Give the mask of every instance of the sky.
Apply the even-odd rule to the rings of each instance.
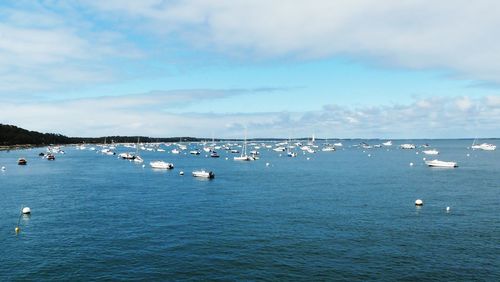
[[[500,137],[500,35],[500,2],[477,0],[472,2],[460,0],[439,1],[361,0],[352,1],[310,0],[271,1],[267,0],[179,0],[171,1],[149,0],[24,1],[0,1],[0,123],[16,125],[31,130],[89,137],[117,135],[137,135],[155,137],[181,136],[242,138],[246,130],[248,138],[267,137],[281,138],[315,136],[319,138],[473,138]]]

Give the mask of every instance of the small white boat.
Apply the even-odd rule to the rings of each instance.
[[[194,177],[207,178],[212,179],[216,176],[215,175],[212,171],[198,170],[200,171],[193,171],[192,174]]]
[[[175,166],[171,163],[169,163],[162,161],[152,161],[151,163],[150,161],[150,166],[155,169],[173,169],[174,167]]]
[[[133,161],[136,163],[143,163],[144,161],[139,155],[135,155],[137,156],[134,156]]]
[[[440,152],[434,149],[430,149],[432,150],[425,150],[421,152],[427,155],[438,155],[439,153]]]
[[[390,139],[389,141],[383,142],[382,145],[387,146],[392,146],[392,142]]]
[[[334,143],[334,146],[338,147],[342,147],[344,145],[340,142],[336,142],[338,143]]]
[[[178,154],[181,152],[177,149],[172,149],[171,152],[173,154]]]
[[[331,146],[327,146],[323,148],[322,151],[325,152],[332,152],[336,150],[335,147]]]
[[[195,155],[200,155],[200,152],[197,150],[192,150],[191,152],[190,150],[190,154]]]
[[[234,160],[237,161],[254,161],[255,159],[254,157],[246,155],[242,155],[238,157],[234,157]]]
[[[135,158],[133,154],[129,153],[120,153],[118,156],[123,159],[127,159],[131,160]]]
[[[287,149],[285,147],[281,146],[274,148],[273,151],[278,152],[283,152]]]
[[[425,160],[425,164],[429,166],[430,167],[436,167],[451,168],[458,167],[457,163],[455,162],[450,162],[442,161],[435,159],[436,160],[426,161]]]
[[[408,143],[404,144],[401,144],[400,147],[402,149],[414,149],[417,147],[413,144],[409,144]]]
[[[475,150],[476,149],[488,151],[492,151],[496,149],[496,145],[485,143],[480,144],[472,145],[471,148]]]

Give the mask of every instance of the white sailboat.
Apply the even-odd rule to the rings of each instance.
[[[247,155],[247,142],[246,129],[245,131],[245,136],[242,151],[241,155],[238,157],[234,157],[234,160],[237,161],[251,161],[255,160],[255,158]]]
[[[136,163],[142,163],[145,161],[140,157],[139,152],[139,138],[140,140],[139,136],[138,139],[136,147],[136,153],[133,160]]]
[[[480,144],[476,144],[476,139],[474,139],[472,146],[471,144],[471,149],[475,150],[479,150],[492,151],[496,149],[496,145],[492,144],[484,143]]]

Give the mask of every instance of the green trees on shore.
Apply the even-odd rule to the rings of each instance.
[[[30,131],[16,126],[0,124],[0,146],[29,145],[69,144],[86,143],[104,143],[105,141],[109,143],[113,142],[120,143],[136,143],[139,137],[141,142],[178,142],[181,140],[184,142],[194,142],[199,141],[202,139],[190,137],[155,138],[136,136],[113,136],[93,138],[91,137],[68,137],[60,134],[42,133],[34,131]]]

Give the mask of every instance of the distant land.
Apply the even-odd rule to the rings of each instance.
[[[49,133],[42,133],[35,131],[31,131],[12,125],[0,124],[0,146],[4,147],[21,146],[43,146],[53,144],[66,144],[89,143],[102,143],[106,142],[111,143],[113,142],[118,143],[133,143],[138,141],[147,143],[154,142],[177,142],[181,140],[185,142],[193,142],[200,141],[203,139],[191,137],[180,137],[156,138],[141,136],[117,136],[95,137],[70,137],[59,134]]]
[[[92,144],[113,143],[134,143],[139,140],[144,143],[163,142],[198,142],[210,140],[213,138],[185,137],[161,137],[161,138],[142,136],[114,136],[92,137],[69,137],[61,134],[47,133],[43,133],[28,130],[12,125],[0,124],[0,149],[6,149],[14,147],[45,146],[53,144],[60,144],[58,145],[71,144],[88,143]],[[259,138],[247,139],[250,141],[273,141],[284,140],[288,138]],[[233,139],[215,138],[215,141],[240,141],[243,139]],[[341,140],[382,140],[380,139],[365,139],[361,138],[343,139]],[[293,138],[293,140],[307,140],[311,137],[303,137],[301,138]],[[474,139],[472,138],[453,138],[456,139]],[[323,138],[316,138],[316,140],[326,140]],[[483,140],[497,138],[480,138]],[[329,140],[335,140],[339,138],[332,138]],[[421,138],[427,140],[426,138]]]

